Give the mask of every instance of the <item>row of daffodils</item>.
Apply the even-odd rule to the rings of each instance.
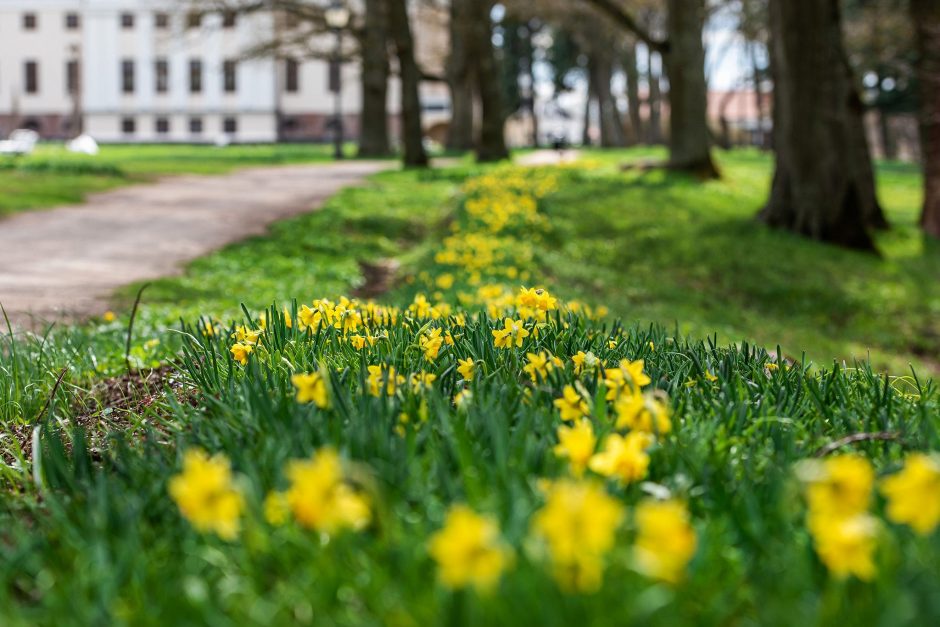
[[[552,426],[556,476],[535,477],[542,503],[529,517],[526,536],[510,541],[501,528],[499,513],[452,502],[440,527],[425,540],[425,550],[438,569],[439,582],[448,587],[491,591],[523,558],[545,566],[565,592],[590,592],[601,587],[608,561],[618,543],[627,543],[631,567],[651,579],[675,586],[682,585],[701,541],[693,493],[679,495],[647,480],[658,449],[668,449],[682,424],[673,414],[671,401],[646,369],[642,354],[624,355],[624,331],[599,322],[606,312],[575,302],[562,303],[547,290],[517,286],[531,279],[538,231],[546,225],[538,203],[558,185],[550,173],[505,169],[471,180],[464,189],[465,201],[450,233],[430,264],[414,278],[419,293],[403,308],[349,299],[313,301],[222,331],[218,323],[200,323],[206,342],[230,337],[230,366],[245,376],[284,357],[273,346],[273,327],[317,348],[316,367],[291,368],[294,402],[312,406],[314,419],[330,421],[338,393],[378,399],[397,407],[397,422],[389,427],[389,438],[408,438],[427,427],[428,402],[445,394],[454,417],[464,416],[488,381],[510,381]],[[198,530],[234,542],[247,517],[272,527],[295,525],[321,534],[368,533],[378,517],[375,496],[350,473],[352,461],[330,445],[284,466],[281,485],[267,494],[256,512],[225,455],[196,449],[185,452],[181,471],[168,488],[182,515]],[[900,470],[877,481],[872,465],[861,456],[845,455],[804,462],[796,470],[806,487],[806,525],[820,560],[834,576],[870,579],[877,571],[875,550],[886,519],[925,535],[934,533],[940,521],[940,460],[933,454],[910,454]],[[627,500],[626,486],[643,486]],[[874,500],[876,482],[884,501]],[[663,350],[649,344],[643,351]]]

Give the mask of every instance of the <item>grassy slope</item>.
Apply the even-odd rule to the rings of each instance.
[[[608,304],[614,314],[632,320],[657,322],[701,338],[717,333],[722,343],[747,339],[773,348],[779,343],[784,353],[799,359],[803,351],[816,363],[871,357],[876,368],[904,375],[912,363],[922,372],[940,373],[940,246],[923,241],[915,225],[921,184],[915,168],[894,163],[879,168],[880,193],[894,228],[878,237],[882,258],[838,249],[766,229],[752,218],[766,194],[770,164],[767,156],[746,152],[721,155],[726,179],[705,185],[662,171],[620,174],[613,166],[647,151],[589,154],[598,167],[584,174],[571,174],[545,205],[554,228],[541,257],[543,268],[564,295]],[[236,312],[242,300],[254,308],[310,291],[335,296],[348,292],[360,280],[355,260],[394,256],[401,247],[414,245],[446,215],[445,201],[455,193],[457,182],[476,169],[462,167],[439,173],[392,172],[378,176],[365,188],[343,192],[321,212],[274,225],[270,236],[235,245],[192,264],[183,277],[158,281],[145,300],[198,311]]]
[[[97,157],[70,154],[60,145],[43,145],[33,155],[19,159],[0,159],[0,216],[26,210],[80,202],[89,194],[136,182],[148,180],[161,175],[192,173],[197,174],[220,174],[238,167],[273,165],[328,160],[332,149],[324,145],[254,145],[219,148],[208,146],[178,145],[105,145]]]
[[[869,350],[875,367],[902,374],[911,362],[923,371],[940,372],[940,244],[924,241],[916,227],[920,198],[920,178],[914,166],[884,163],[878,167],[879,194],[894,229],[877,237],[881,258],[825,246],[785,233],[770,231],[753,219],[769,188],[770,159],[756,152],[719,153],[725,179],[703,184],[664,171],[617,173],[603,169],[563,188],[549,200],[547,211],[557,230],[557,247],[546,254],[547,265],[561,287],[606,303],[618,314],[631,319],[655,321],[701,337],[718,332],[721,341],[755,340],[772,348],[779,343],[786,354],[799,358],[803,350],[815,361],[864,359]],[[589,154],[608,167],[632,159],[639,153],[626,152]]]

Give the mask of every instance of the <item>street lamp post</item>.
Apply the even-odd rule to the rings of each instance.
[[[329,88],[334,96],[333,134],[334,138],[334,158],[338,160],[343,158],[343,150],[344,134],[342,112],[342,78],[341,74],[342,66],[342,39],[343,31],[347,25],[350,17],[350,12],[342,0],[333,0],[325,12],[325,19],[328,26],[335,34],[335,46],[329,69]]]

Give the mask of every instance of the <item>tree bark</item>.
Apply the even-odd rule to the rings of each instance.
[[[670,110],[669,167],[692,172],[703,178],[715,178],[720,175],[711,157],[709,132],[706,115],[707,89],[704,73],[704,48],[702,39],[705,19],[705,0],[668,0],[667,41],[656,39],[614,0],[589,0],[591,4],[611,17],[621,26],[635,35],[651,49],[662,54],[670,86],[669,98]]]
[[[670,107],[669,166],[673,168],[692,172],[704,178],[716,178],[720,175],[711,157],[710,136],[707,121],[707,89],[704,72],[705,56],[703,37],[705,14],[705,0],[668,0],[668,27],[670,46],[664,58],[670,87],[669,99]]]
[[[599,115],[600,139],[601,146],[605,148],[626,146],[626,139],[617,104],[611,89],[611,82],[613,71],[613,61],[610,49],[606,50],[591,50],[588,54],[588,70],[591,76],[590,81],[597,99]]]
[[[926,234],[940,239],[940,5],[934,0],[911,0],[910,9],[916,30],[917,56],[915,70],[919,84],[919,116],[924,167],[924,203],[920,223]]]
[[[636,46],[635,42],[630,42],[626,47],[623,57],[623,65],[626,81],[626,92],[631,131],[633,143],[638,143],[645,137],[645,133],[640,112],[639,84],[636,54]]]
[[[378,157],[390,154],[387,102],[389,67],[388,55],[387,22],[383,0],[365,0],[365,23],[360,39],[362,67],[361,77],[362,87],[362,102],[361,123],[358,152],[359,157]]]
[[[450,44],[450,53],[447,65],[448,82],[451,96],[451,119],[446,144],[448,149],[458,151],[471,150],[474,146],[473,110],[474,106],[474,93],[471,63],[468,57],[468,46],[466,29],[468,25],[468,18],[465,13],[465,3],[460,0],[451,1],[449,21]]]
[[[876,229],[887,229],[889,225],[877,197],[875,177],[871,154],[864,123],[865,106],[860,95],[851,66],[846,55],[843,60],[849,92],[848,106],[849,112],[849,140],[850,150],[846,161],[856,174],[858,182],[858,199],[867,226]]]
[[[647,98],[649,113],[648,134],[646,142],[651,145],[658,145],[663,143],[661,112],[661,89],[660,76],[653,71],[652,57],[656,53],[650,52],[647,71],[648,91],[648,98]]]
[[[849,106],[854,90],[846,70],[840,23],[839,0],[771,0],[769,7],[772,65],[774,88],[775,169],[770,198],[759,216],[768,224],[819,240],[857,249],[874,250],[874,245],[867,229],[863,202],[864,182],[854,154],[858,154],[853,115]]]
[[[897,143],[891,130],[890,125],[890,117],[885,110],[878,110],[878,117],[879,133],[881,142],[883,157],[889,160],[897,159]]]
[[[762,90],[762,73],[758,65],[756,49],[756,44],[752,42],[749,45],[753,84],[754,88],[755,106],[757,115],[758,127],[758,146],[761,150],[765,150],[770,146],[769,137],[765,134],[764,123],[765,117],[763,91]]]
[[[479,142],[477,146],[477,160],[481,162],[498,161],[509,157],[504,135],[505,117],[498,64],[492,42],[492,24],[490,16],[494,0],[459,0],[466,3],[469,27],[468,27],[470,58],[474,61],[476,85],[481,101],[481,125]]]
[[[421,77],[414,55],[414,45],[407,11],[406,0],[387,0],[388,16],[391,38],[395,46],[401,80],[401,90],[402,134],[404,149],[404,165],[414,167],[426,167],[429,162],[423,143],[422,115],[419,88]]]

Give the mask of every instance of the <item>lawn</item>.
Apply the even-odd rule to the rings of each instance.
[[[866,365],[832,368],[830,357],[850,358],[864,344],[889,368],[916,358],[904,326],[936,325],[935,248],[925,247],[914,230],[917,175],[900,165],[881,169],[882,189],[896,228],[879,239],[882,259],[841,251],[765,230],[752,220],[769,172],[766,157],[746,152],[722,156],[726,179],[704,186],[660,172],[623,174],[615,166],[637,153],[604,154],[581,166],[537,171],[465,165],[431,172],[385,172],[329,201],[321,211],[273,225],[269,235],[239,243],[193,263],[182,276],[158,281],[145,290],[126,366],[123,343],[134,287],[118,295],[115,320],[0,339],[0,495],[0,614],[11,624],[99,624],[564,625],[933,624],[940,620],[940,395],[923,359],[915,376],[883,377]],[[379,305],[341,298],[369,288],[359,265],[397,259],[401,281],[378,295]],[[779,356],[758,347],[776,345],[778,328],[790,333]],[[820,364],[785,361],[803,349]]]
[[[878,236],[879,257],[822,245],[763,227],[754,218],[769,185],[770,161],[766,155],[745,151],[719,154],[725,179],[704,184],[662,171],[620,173],[619,164],[658,153],[644,150],[588,153],[587,168],[562,172],[558,191],[545,201],[544,212],[551,226],[536,252],[540,271],[566,297],[605,303],[615,315],[634,321],[661,324],[700,339],[717,335],[719,343],[749,341],[775,349],[777,345],[792,360],[807,359],[824,365],[870,358],[875,369],[897,375],[909,374],[912,363],[920,373],[940,374],[940,244],[923,240],[916,226],[920,197],[920,178],[914,166],[883,163],[878,170],[880,195],[893,229]],[[350,292],[361,279],[357,262],[402,256],[408,270],[419,271],[423,252],[440,238],[461,180],[484,170],[466,165],[433,172],[390,172],[376,176],[367,187],[345,191],[322,211],[273,226],[270,236],[252,239],[195,262],[182,277],[157,281],[145,302],[165,304],[174,317],[186,310],[237,312],[241,301],[255,307],[313,290],[334,297]],[[134,292],[125,290],[124,305]]]
[[[103,145],[97,157],[68,153],[61,144],[41,145],[31,156],[19,158],[0,158],[0,217],[20,211],[81,202],[90,194],[137,182],[145,182],[160,176],[176,174],[222,174],[239,167],[262,166],[331,160],[332,148],[326,145],[235,145],[222,148],[198,145]],[[352,153],[351,146],[346,151]]]

